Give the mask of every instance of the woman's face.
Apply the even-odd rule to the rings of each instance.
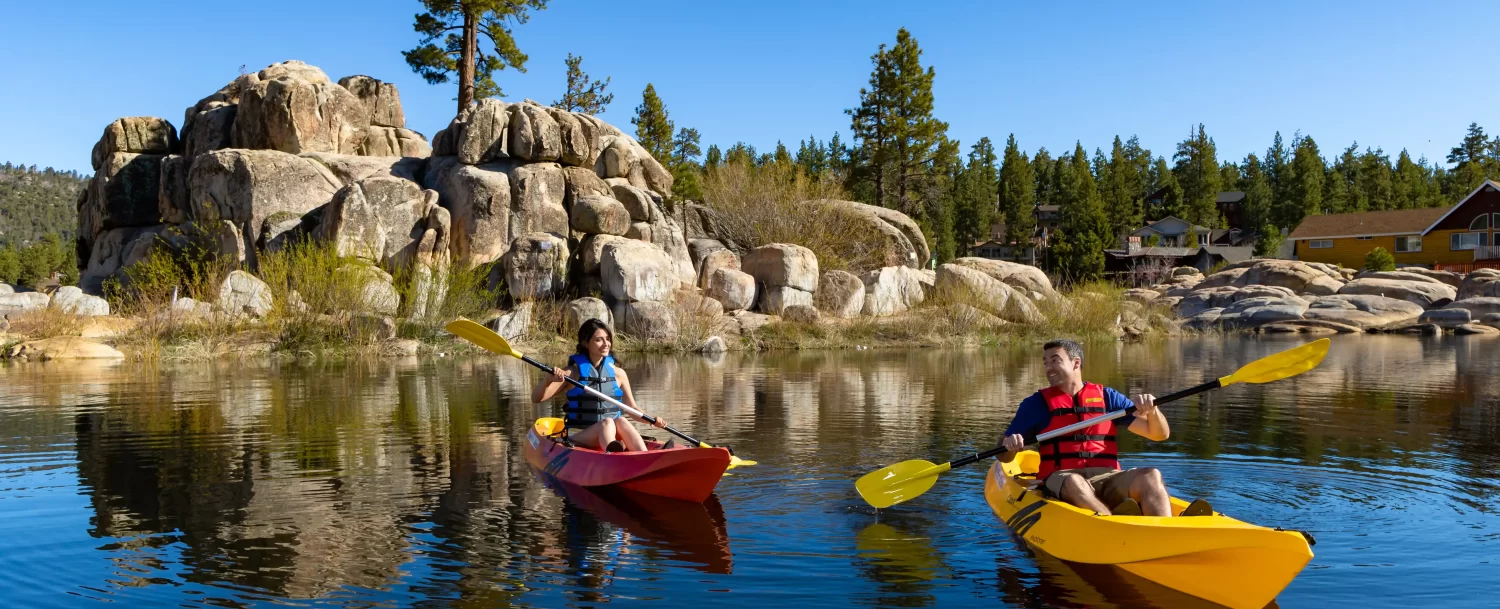
[[[586,345],[590,359],[600,359],[609,354],[612,344],[608,332],[601,328],[596,330]]]

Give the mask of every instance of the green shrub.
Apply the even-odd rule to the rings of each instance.
[[[737,161],[720,166],[705,176],[703,187],[705,205],[718,213],[720,224],[718,228],[734,241],[750,248],[772,243],[793,243],[805,246],[814,252],[822,270],[866,270],[884,266],[883,254],[865,224],[845,210],[834,206],[820,205],[816,201],[849,199],[842,188],[830,179],[821,180],[810,177],[796,165],[775,163],[759,166]]]
[[[1395,270],[1395,261],[1393,255],[1385,249],[1380,247],[1376,247],[1366,254],[1364,264],[1364,269],[1372,271],[1391,271]]]

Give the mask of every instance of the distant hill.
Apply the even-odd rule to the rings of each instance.
[[[33,165],[18,165],[7,162],[0,165],[0,247],[12,244],[19,246],[38,240],[45,234],[56,233],[69,243],[74,237],[78,226],[76,207],[77,196],[86,185],[90,177],[73,171],[58,171],[49,167],[39,170]]]

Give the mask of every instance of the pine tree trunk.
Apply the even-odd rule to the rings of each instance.
[[[461,55],[458,68],[459,78],[458,113],[460,114],[474,102],[475,84],[475,68],[477,49],[477,16],[465,10],[463,19],[462,42]]]

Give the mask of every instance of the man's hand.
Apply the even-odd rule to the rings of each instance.
[[[1012,434],[1004,438],[1001,445],[1010,453],[1017,453],[1024,449],[1026,445],[1024,437],[1020,434]]]
[[[1135,405],[1137,416],[1149,416],[1157,411],[1154,395],[1148,394],[1137,394],[1131,398]]]

